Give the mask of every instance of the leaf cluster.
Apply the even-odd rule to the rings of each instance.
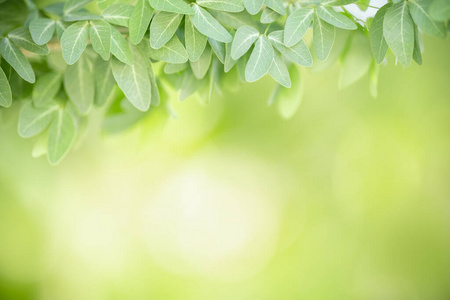
[[[21,104],[18,130],[20,135],[26,138],[38,136],[39,153],[46,154],[51,163],[56,164],[64,157],[86,124],[94,107],[106,107],[105,125],[114,131],[128,127],[168,101],[171,94],[177,92],[181,101],[196,93],[206,102],[226,88],[233,88],[241,82],[254,82],[269,74],[277,83],[269,100],[269,104],[275,103],[283,117],[290,118],[299,106],[302,96],[301,67],[321,69],[339,59],[342,67],[339,84],[342,88],[350,85],[369,72],[371,80],[371,91],[375,96],[379,67],[389,50],[403,66],[409,66],[412,60],[421,65],[421,33],[445,38],[449,28],[450,0],[391,0],[377,11],[373,19],[362,20],[348,12],[348,5],[357,4],[361,10],[366,10],[371,2],[367,0],[125,0],[70,0],[41,7],[32,0],[0,0],[0,107],[0,114],[16,102]]]

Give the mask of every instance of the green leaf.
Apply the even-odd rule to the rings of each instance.
[[[37,19],[39,16],[39,11],[35,8],[31,9],[30,10],[28,16],[24,24],[27,28],[31,22],[32,21],[35,19]]]
[[[159,49],[167,43],[174,35],[184,15],[174,13],[166,12],[157,12],[150,26],[150,44],[153,49]]]
[[[419,30],[418,30],[417,26],[414,26],[415,40],[413,54],[413,58],[416,63],[420,65],[422,65],[422,61],[421,46],[421,42],[419,34]]]
[[[322,2],[322,5],[331,6],[342,6],[351,4],[360,1],[358,0],[326,0]]]
[[[207,46],[205,50],[198,60],[194,62],[190,61],[190,65],[194,75],[197,79],[201,79],[204,78],[209,69],[210,65],[211,65],[212,53],[211,47]]]
[[[272,78],[282,85],[288,88],[289,88],[291,87],[291,83],[288,69],[282,59],[279,55],[275,54],[274,59],[271,66],[269,70],[269,74],[273,77]]]
[[[61,17],[64,15],[64,9],[65,3],[63,2],[55,2],[57,3],[53,3],[42,8],[43,12],[44,12],[51,17],[52,17],[56,16],[60,18]]]
[[[32,21],[29,28],[32,38],[35,43],[39,45],[43,45],[49,42],[53,36],[55,29],[55,21],[50,19],[44,18],[39,18]]]
[[[207,42],[207,37],[200,33],[195,27],[192,21],[190,16],[185,16],[185,42],[187,54],[190,61],[196,61],[200,57],[204,50],[206,46]]]
[[[120,111],[107,116],[102,124],[103,130],[109,133],[118,133],[130,128],[141,120],[146,116],[146,113],[138,110],[124,97],[118,104],[120,105]]]
[[[192,15],[194,12],[192,8],[182,0],[149,0],[150,5],[156,10],[160,11],[171,12],[175,13]]]
[[[164,73],[167,74],[173,74],[178,73],[185,70],[188,66],[188,64],[186,63],[181,64],[177,64],[167,63],[164,68]]]
[[[447,0],[435,0],[432,4],[430,8],[429,12],[433,19],[437,21],[446,21],[450,19],[450,2]]]
[[[149,64],[150,63],[147,67],[148,72],[151,85],[151,106],[159,106],[160,102],[161,95],[160,94],[156,77],[155,76],[151,62],[148,60]]]
[[[110,60],[111,44],[111,26],[104,21],[98,20],[96,21],[90,21],[90,27],[89,32],[90,38],[93,48],[104,60]]]
[[[28,28],[24,27],[20,27],[8,33],[8,38],[17,45],[22,48],[28,51],[42,55],[47,55],[49,54],[49,50],[47,46],[45,45],[38,45],[34,42],[28,29]]]
[[[19,75],[21,77],[28,82],[33,83],[35,82],[35,75],[33,69],[28,61],[24,55],[17,46],[14,45],[8,38],[4,37],[0,43],[0,53],[2,56],[11,66]]]
[[[253,21],[252,16],[245,12],[234,13],[217,11],[211,11],[211,14],[221,23],[225,26],[230,28],[237,29],[242,26],[248,25],[250,26],[254,26],[255,24],[254,19]]]
[[[213,39],[209,38],[208,37],[208,41],[217,57],[222,64],[224,64],[225,60],[225,51],[226,53],[225,47],[225,43],[219,42]]]
[[[128,64],[129,65],[133,64],[132,56],[129,44],[117,29],[113,26],[111,26],[111,53],[118,59],[124,63]]]
[[[2,68],[0,68],[0,106],[6,107],[10,107],[12,103],[12,94],[10,86],[6,76]]]
[[[387,43],[398,60],[402,64],[408,67],[411,61],[414,47],[414,31],[413,22],[408,9],[408,3],[404,1],[395,4],[387,10],[383,25],[384,36]]]
[[[226,50],[224,68],[224,72],[226,73],[230,71],[237,62],[237,60],[234,60],[231,55],[231,47],[232,47],[230,43],[226,44]]]
[[[140,111],[146,111],[149,109],[151,102],[151,85],[147,68],[139,52],[136,48],[132,47],[133,65],[127,65],[115,59],[112,60],[112,69],[114,77],[119,87],[124,93],[127,99]]]
[[[195,77],[190,69],[189,69],[184,72],[184,74],[180,88],[179,101],[183,101],[200,89],[207,81],[207,79],[205,78],[201,80],[196,79],[196,77]]]
[[[47,105],[53,101],[61,86],[61,82],[62,76],[60,73],[54,72],[49,72],[37,78],[36,84],[34,85],[32,97],[34,106],[38,107],[42,107]]]
[[[361,11],[366,12],[370,7],[371,9],[370,1],[372,0],[358,0],[360,1],[355,1],[357,2],[356,4]],[[372,97],[375,98],[377,97]]]
[[[375,62],[375,60],[373,60],[369,71],[369,87],[370,93],[373,98],[377,98],[378,96],[378,87],[379,75],[380,65]]]
[[[53,51],[55,52],[50,52],[50,53],[47,57],[47,63],[49,68],[56,71],[62,73],[66,71],[67,65],[62,56],[62,52],[60,51]]]
[[[0,5],[0,26],[1,30],[4,33],[8,32],[16,27],[23,26],[26,21],[27,21],[27,17],[29,9],[26,4],[22,1],[14,0],[9,0]]]
[[[313,34],[313,38],[314,48],[318,58],[323,61],[327,59],[333,45],[335,37],[335,27],[326,22],[322,21],[316,13],[314,16]]]
[[[36,6],[32,0],[26,0],[24,1],[25,3],[28,7],[30,11],[32,10],[36,10]],[[5,0],[1,1],[1,0],[0,1],[0,3],[7,1]]]
[[[38,158],[42,156],[47,155],[47,144],[48,136],[47,134],[43,134],[38,137],[34,143],[31,154],[33,158]]]
[[[289,72],[292,82],[294,83],[291,88],[287,88],[281,85],[277,86],[272,93],[269,99],[269,105],[275,104],[280,114],[283,118],[288,119],[292,118],[298,110],[302,101],[303,95],[303,87],[301,81],[300,73],[296,65],[291,65],[289,68]]]
[[[127,27],[129,26],[129,20],[130,16],[133,11],[134,7],[130,5],[124,4],[113,4],[105,9],[102,13],[103,18],[108,22],[112,24],[120,26]]]
[[[55,113],[58,109],[58,105],[54,103],[50,105],[43,107],[37,108],[33,106],[31,102],[27,102],[22,108],[20,112],[19,119],[18,132],[21,137],[26,138],[32,137],[42,132],[47,127],[54,117]]]
[[[58,39],[61,39],[63,33],[66,29],[68,26],[68,24],[60,20],[56,21],[56,31]]]
[[[285,15],[286,13],[286,9],[284,6],[283,0],[265,0],[264,3],[266,6],[273,10],[282,15]]]
[[[245,73],[245,77],[248,82],[252,82],[256,81],[265,75],[269,70],[271,66],[273,59],[274,55],[274,51],[272,46],[270,42],[266,36],[260,36],[256,42],[256,43],[246,67]]]
[[[38,18],[39,18],[39,12],[36,8],[35,10],[31,10],[30,13],[29,13],[27,18],[23,25],[27,27],[29,27],[30,23],[34,20]]]
[[[154,11],[147,0],[138,0],[137,4],[133,10],[130,17],[129,26],[130,40],[132,44],[136,45],[140,43],[148,28]]]
[[[296,10],[291,14],[287,18],[285,27],[284,36],[284,43],[287,47],[291,47],[298,43],[303,37],[310,26],[314,15],[314,9],[307,7],[303,7]]]
[[[256,14],[260,11],[264,3],[264,0],[243,0],[244,5],[247,10],[251,15],[255,15]]]
[[[59,163],[62,159],[68,152],[74,141],[76,133],[76,128],[73,120],[69,113],[62,109],[57,112],[56,116],[50,126],[48,134],[47,153],[48,159],[51,164],[55,164]]]
[[[274,47],[285,57],[292,62],[299,65],[308,67],[312,66],[313,62],[311,54],[308,47],[303,40],[302,40],[292,47],[288,48],[282,43],[283,37],[283,31],[275,31],[269,34],[269,39]]]
[[[64,10],[64,14],[68,14],[72,12],[74,12],[81,9],[89,3],[93,1],[91,0],[69,0],[65,3]]]
[[[313,64],[310,69],[312,73],[317,73],[329,68],[337,61],[341,58],[345,51],[348,47],[350,38],[352,31],[345,30],[341,29],[336,29],[336,34],[335,41],[328,57],[325,61],[319,60],[315,51],[312,51]]]
[[[202,97],[200,98],[201,102],[206,100],[206,104],[207,104],[211,103],[214,91],[218,89],[220,93],[221,91],[221,85],[223,81],[221,79],[223,73],[221,71],[221,64],[217,59],[213,59],[211,71],[209,73],[209,84],[208,93],[206,97]]]
[[[221,42],[227,43],[232,41],[232,37],[226,29],[210,14],[203,8],[197,5],[194,5],[194,15],[192,20],[196,28],[203,34],[211,38]]]
[[[244,6],[242,2],[242,0],[197,0],[196,3],[201,6],[203,7],[212,9],[217,10],[231,12],[240,12],[244,10]]]
[[[62,20],[66,22],[82,21],[89,20],[100,20],[104,19],[100,16],[96,14],[91,13],[86,11],[81,11],[79,12],[71,13],[62,17]]]
[[[336,12],[333,8],[324,6],[320,6],[318,7],[317,8],[317,13],[320,18],[326,22],[339,28],[341,28],[349,30],[355,30],[357,29],[357,25],[351,20],[342,14],[338,12]]]
[[[79,112],[83,115],[87,115],[89,113],[93,103],[94,97],[94,91],[95,89],[94,80],[89,63],[86,57],[81,57],[75,64],[68,66],[64,75],[64,84],[65,90],[71,101],[77,108]]]
[[[250,26],[241,26],[236,32],[232,44],[231,51],[231,55],[234,60],[237,60],[246,53],[247,53],[251,46],[253,45],[260,35],[260,33],[254,28]]]
[[[97,5],[98,3],[99,8],[104,10],[105,9],[109,6],[112,5],[113,1],[114,0],[97,0]]]
[[[249,59],[250,53],[248,53],[242,57],[237,61],[236,66],[238,75],[240,82],[246,82],[245,75],[245,71],[247,63]]]
[[[115,83],[116,83],[113,76],[112,72],[111,63],[108,61],[103,61],[100,57],[95,63],[95,67],[93,71],[93,74],[95,86],[95,91],[94,104],[100,107],[104,105],[110,97],[114,91]]]
[[[339,88],[343,89],[353,84],[368,72],[373,59],[370,50],[370,44],[366,36],[361,32],[356,32],[353,36],[349,48],[346,52],[342,59],[340,79],[339,82]]]
[[[28,27],[32,20],[37,19],[39,16],[39,12],[33,4],[33,8],[29,7],[29,13],[26,20],[24,24],[24,26]]]
[[[438,37],[445,38],[447,34],[447,30],[446,25],[444,22],[435,21],[429,13],[431,2],[428,0],[411,0],[407,3],[409,3],[410,9],[410,13],[415,23],[424,33]]]
[[[2,67],[4,71],[10,86],[12,94],[13,99],[17,100],[28,99],[31,94],[32,90],[32,84],[23,80],[20,76],[6,61],[2,59]]]
[[[386,4],[378,10],[370,26],[370,41],[372,52],[376,61],[379,65],[383,61],[386,55],[388,48],[388,46],[384,37],[383,28],[383,24],[385,15],[387,11],[393,4]]]
[[[188,61],[187,53],[186,50],[176,35],[174,35],[171,40],[167,43],[160,49],[154,49],[150,47],[149,52],[150,50],[150,55],[153,59],[158,60],[164,61],[170,63],[184,63]]]
[[[263,24],[269,24],[275,22],[281,15],[277,12],[267,7],[263,10],[263,11],[261,15],[260,22]]]
[[[89,35],[88,30],[89,24],[86,20],[81,22],[77,22],[69,26],[64,32],[61,39],[61,45],[63,56],[67,64],[71,65],[75,63],[79,58],[84,51],[88,43]]]

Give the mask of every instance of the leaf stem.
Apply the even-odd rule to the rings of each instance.
[[[272,24],[270,22],[266,28],[265,33],[264,31],[264,35],[266,35],[268,31]]]

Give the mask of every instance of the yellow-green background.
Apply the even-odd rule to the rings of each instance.
[[[346,90],[338,90],[339,65],[315,75],[303,69],[304,99],[298,112],[290,121],[283,120],[274,108],[266,105],[273,82],[269,78],[218,98],[209,105],[203,105],[193,99],[172,105],[178,117],[165,123],[157,113],[125,133],[113,136],[102,134],[94,123],[90,132],[59,166],[51,167],[44,158],[31,158],[32,142],[17,137],[17,119],[8,120],[0,130],[0,299],[74,300],[145,299],[176,300],[374,299],[392,300],[411,299],[441,300],[450,299],[450,41],[427,38],[425,42],[424,66],[395,67],[391,56],[389,66],[382,66],[378,99],[370,98],[367,77]]]

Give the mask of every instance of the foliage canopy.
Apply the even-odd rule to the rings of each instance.
[[[379,64],[386,61],[386,54],[390,50],[401,65],[409,66],[412,60],[421,65],[421,33],[445,38],[449,28],[450,0],[391,0],[381,7],[374,7],[370,0],[99,0],[70,0],[42,6],[39,1],[25,0],[0,0],[0,118],[13,106],[20,105],[19,134],[26,138],[38,136],[37,145],[47,144],[45,152],[51,164],[56,164],[65,156],[85,126],[94,107],[106,107],[106,118],[114,118],[115,128],[123,129],[138,121],[155,109],[167,110],[166,104],[170,95],[177,91],[181,101],[196,93],[206,102],[230,85],[236,86],[241,82],[254,82],[269,74],[277,83],[268,103],[276,102],[283,117],[289,118],[297,109],[302,97],[301,68],[333,62],[340,58],[342,69],[339,84],[343,88],[351,85],[367,73],[371,74],[371,91],[375,96]],[[351,7],[364,11],[369,8],[378,10],[374,17],[363,20],[351,13]]]

